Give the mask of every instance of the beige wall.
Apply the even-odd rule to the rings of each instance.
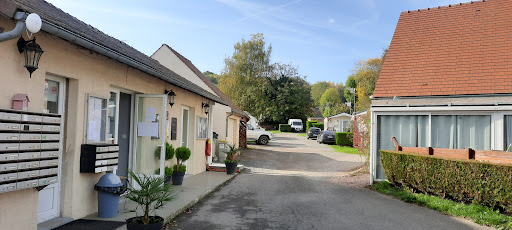
[[[34,72],[31,79],[24,65],[24,56],[17,51],[16,39],[0,43],[0,76],[4,84],[0,84],[0,108],[11,108],[11,99],[17,93],[27,93],[30,99],[29,111],[43,112],[44,79],[46,75],[60,76],[66,78],[68,82],[64,149],[62,154],[61,193],[61,215],[77,219],[97,211],[97,192],[93,190],[94,185],[103,174],[79,173],[80,157],[80,147],[83,142],[85,104],[86,94],[92,94],[108,98],[111,86],[145,94],[162,94],[165,88],[176,92],[176,104],[172,107],[166,107],[170,112],[170,117],[178,117],[178,139],[170,142],[175,147],[179,146],[181,124],[181,106],[190,106],[191,117],[190,135],[192,156],[189,160],[189,173],[196,174],[205,171],[204,142],[196,141],[195,136],[196,116],[202,113],[201,106],[202,98],[195,94],[177,87],[139,71],[105,57],[71,44],[59,38],[42,32],[36,34],[37,42],[44,51],[39,64],[39,69]],[[35,229],[37,222],[37,206],[38,194],[35,189],[24,190],[0,194],[0,229]],[[0,16],[0,27],[4,27],[7,32],[13,28],[15,23]]]
[[[204,89],[215,95],[214,91],[210,88],[184,63],[165,45],[162,45],[151,57],[156,60],[161,64],[166,67],[195,84]]]

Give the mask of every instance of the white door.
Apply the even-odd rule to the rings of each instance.
[[[60,216],[60,189],[62,157],[63,142],[61,140],[60,144],[59,151],[58,182],[54,184],[49,185],[39,192],[38,211],[38,223]],[[44,91],[44,112],[58,114],[62,114],[61,127],[64,127],[64,112],[66,85],[66,80],[62,78],[50,76],[46,76]],[[64,141],[63,134],[66,130],[62,130],[60,139]]]
[[[181,132],[181,146],[189,148],[189,135],[190,119],[190,115],[189,117],[190,111],[188,107],[182,107],[182,113]],[[183,165],[187,166],[187,161],[186,161],[182,163]],[[187,167],[187,172],[190,172],[190,169],[189,171]]]
[[[135,107],[134,140],[133,147],[134,151],[131,170],[138,174],[142,174],[158,176],[163,176],[165,171],[164,169],[165,157],[165,147],[161,148],[159,152],[157,152],[158,147],[165,146],[166,138],[166,132],[167,120],[166,115],[167,95],[148,95],[140,94],[135,96]]]

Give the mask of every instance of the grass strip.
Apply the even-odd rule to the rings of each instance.
[[[498,211],[494,211],[492,208],[475,204],[465,204],[441,198],[436,196],[414,193],[405,188],[397,188],[387,182],[379,182],[381,183],[376,183],[371,186],[372,188],[381,193],[396,197],[408,203],[413,203],[436,210],[449,215],[471,219],[477,223],[494,227],[500,229],[505,229],[512,230],[512,217],[502,214]]]
[[[330,145],[328,146],[330,146],[337,152],[345,153],[350,154],[357,154],[359,153],[357,148],[355,148],[347,146]]]

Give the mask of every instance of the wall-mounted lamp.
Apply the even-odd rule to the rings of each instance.
[[[210,107],[208,103],[204,103],[203,101],[202,106],[206,115],[208,115]]]
[[[25,66],[27,70],[28,70],[30,74],[30,79],[32,74],[36,69],[38,69],[38,64],[41,56],[44,51],[42,50],[40,46],[36,43],[35,38],[31,40],[27,41],[26,41],[21,37],[20,37],[17,43],[18,49],[20,53],[24,53],[25,61]]]
[[[176,94],[172,91],[174,90],[167,91],[169,90],[165,90],[164,93],[168,95],[169,99],[169,104],[171,107],[172,109],[172,105],[173,106],[175,102],[175,98]]]
[[[42,50],[40,46],[36,43],[35,38],[31,40],[25,41],[21,35],[17,43],[17,46],[20,53],[24,53],[25,61],[25,66],[30,74],[30,79],[33,72],[38,68],[38,64],[41,56],[44,51]],[[31,37],[33,33],[37,33],[41,29],[42,21],[38,14],[33,13],[28,15],[25,21],[28,36]]]

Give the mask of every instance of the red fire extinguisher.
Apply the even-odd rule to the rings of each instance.
[[[206,145],[205,152],[206,156],[210,156],[211,154],[211,140],[209,139],[206,140]]]

